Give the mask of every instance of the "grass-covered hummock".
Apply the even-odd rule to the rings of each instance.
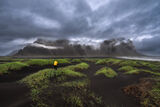
[[[72,81],[61,83],[63,84],[59,84],[59,86],[64,87],[73,87],[82,88],[87,86],[89,81],[88,79],[84,79],[80,80]]]
[[[112,78],[118,75],[114,70],[108,67],[104,67],[102,68],[95,73],[95,75],[103,74],[104,75],[109,78]]]
[[[79,72],[75,72],[76,69],[86,69],[90,66],[88,64],[84,63],[80,63],[80,64],[68,66],[69,67],[60,68],[56,70],[52,69],[45,69],[38,72],[30,75],[21,80],[20,83],[25,83],[31,89],[31,93],[30,94],[35,106],[40,107],[48,107],[52,106],[61,107],[67,106],[65,107],[83,107],[87,104],[89,106],[96,107],[98,103],[100,106],[101,102],[100,98],[96,96],[89,91],[87,87],[88,87],[89,80],[85,77],[88,77],[84,74]],[[48,96],[51,99],[53,100],[48,100]],[[56,101],[60,101],[60,103],[58,102]],[[76,81],[75,79],[76,77]],[[89,103],[88,101],[89,99]]]
[[[76,63],[80,62],[79,63],[82,61],[80,60],[82,59],[72,59],[71,62]]]
[[[84,61],[96,63],[99,59],[97,58],[85,58],[81,60]]]
[[[90,66],[86,63],[82,62],[82,63],[76,65],[72,65],[66,68],[73,70],[79,69],[80,70],[86,69]]]
[[[53,64],[53,60],[47,59],[31,59],[25,62],[25,63],[29,65],[38,65],[42,66],[45,65],[49,65]]]
[[[71,96],[69,96],[66,100],[67,103],[72,103],[70,104],[74,107],[84,107],[82,102],[83,102],[81,98],[79,96],[73,95]]]
[[[52,79],[53,77],[54,81],[51,81],[56,83],[55,85],[59,83],[65,82],[67,79],[68,78],[76,77],[79,78],[86,77],[86,75],[82,73],[73,71],[78,68],[83,69],[87,69],[88,65],[85,63],[81,63],[79,64],[70,66],[62,68],[60,68],[56,70],[52,69],[48,69],[40,70],[40,71],[30,75],[21,80],[20,83],[24,83],[25,84],[29,87],[31,88],[31,94],[30,94],[32,98],[33,102],[36,102],[37,106],[41,106],[43,105],[44,107],[45,103],[45,102],[41,101],[44,100],[40,98],[40,95],[44,92],[42,91],[49,87],[51,77]],[[64,86],[70,85],[74,85],[77,83],[67,83],[67,82],[62,85]],[[80,83],[82,86],[82,82],[78,82],[78,83],[80,87]]]
[[[37,88],[37,84],[38,86],[42,86],[43,89],[44,85],[47,85],[48,80],[49,81],[48,79],[52,77],[57,77],[59,76],[64,77],[60,79],[59,77],[58,79],[56,78],[59,82],[60,81],[64,79],[66,78],[64,78],[65,76],[74,77],[85,77],[86,75],[79,72],[75,72],[75,71],[68,69],[70,68],[64,67],[66,68],[61,68],[57,70],[51,69],[47,69],[41,70],[38,72],[30,75],[21,80],[21,83],[25,83],[26,84],[30,87],[33,88]]]
[[[144,62],[141,64],[145,67],[147,67],[154,71],[160,71],[160,62]]]
[[[154,102],[155,105],[150,104],[151,105],[153,106],[151,107],[154,107],[156,104],[158,107],[160,104],[160,78],[156,78],[156,83],[149,92],[150,99],[151,100],[146,103],[152,103]],[[149,105],[149,104],[148,104],[148,105]]]
[[[118,71],[122,71],[127,72],[133,70],[137,69],[136,68],[131,66],[123,66],[119,68]]]
[[[123,66],[128,66],[137,67],[141,67],[142,66],[139,62],[141,61],[128,60],[124,60],[118,65]]]
[[[100,59],[95,63],[97,64],[101,64],[114,65],[119,65],[122,60],[113,58],[108,58],[106,59]]]
[[[9,73],[10,70],[19,70],[23,68],[24,67],[35,65],[39,66],[52,65],[54,61],[55,60],[57,60],[59,64],[68,63],[70,63],[70,60],[69,59],[31,59],[27,60],[19,59],[22,61],[12,62],[1,64],[0,65],[0,75],[3,75],[5,73]]]
[[[132,70],[131,70],[124,73],[125,74],[140,74],[138,73],[142,72],[142,70],[136,69]]]
[[[19,70],[24,67],[27,67],[28,65],[24,63],[20,62],[9,62],[11,63],[0,64],[0,75],[3,75],[5,73],[11,73],[8,71],[13,70]]]
[[[140,99],[142,101],[140,103],[145,107],[159,107],[160,103],[160,78],[159,77],[155,77],[150,80],[154,81],[154,85],[152,82],[152,86],[146,90],[145,94],[146,93],[145,95],[144,93]]]
[[[54,61],[54,60],[58,61],[59,64],[68,63],[70,63],[70,60],[68,59],[31,59],[25,62],[25,63],[29,65],[41,65],[39,66],[48,65],[52,65]]]
[[[159,72],[155,72],[148,70],[144,69],[140,69],[136,68],[135,69],[127,71],[127,72],[124,73],[127,74],[138,74],[144,72],[144,73],[148,73],[152,75],[160,76],[160,73]]]

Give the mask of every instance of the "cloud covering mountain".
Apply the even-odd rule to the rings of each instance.
[[[0,3],[0,51],[0,55],[7,55],[10,51],[21,48],[26,44],[33,42],[37,38],[59,39],[63,38],[70,39],[77,39],[86,38],[89,40],[96,40],[101,41],[106,39],[123,37],[131,39],[135,44],[137,49],[142,52],[147,54],[154,55],[160,55],[160,48],[159,50],[160,42],[160,25],[160,0],[98,0],[13,0],[1,0]]]

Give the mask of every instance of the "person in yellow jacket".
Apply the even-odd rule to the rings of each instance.
[[[58,65],[58,61],[55,60],[53,66],[54,64],[54,69],[58,70],[57,69]]]

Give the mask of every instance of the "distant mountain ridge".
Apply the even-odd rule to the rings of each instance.
[[[131,40],[127,40],[123,38],[118,38],[116,39],[105,40],[99,44],[99,48],[97,48],[95,49],[92,45],[76,44],[77,43],[73,44],[72,45],[70,40],[64,40],[66,39],[60,40],[50,40],[38,39],[33,43],[26,46],[22,49],[21,49],[12,56],[141,56],[141,54],[137,52]]]

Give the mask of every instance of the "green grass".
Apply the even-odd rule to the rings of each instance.
[[[58,61],[58,63],[62,63],[60,64],[67,63],[71,63],[71,60],[67,58],[63,58],[65,59],[52,59]]]
[[[88,84],[89,79],[88,81],[88,79],[85,79],[81,80],[73,81],[65,82],[63,83],[58,86],[67,87],[75,87],[82,88],[87,86]]]
[[[98,62],[97,60],[95,64],[106,64],[107,60],[105,59],[99,59]]]
[[[128,66],[137,67],[141,67],[142,65],[140,63],[141,61],[128,60],[124,60],[118,65],[123,66]]]
[[[142,72],[142,70],[136,69],[132,70],[129,71],[124,73],[125,74],[140,74],[138,73]]]
[[[154,71],[160,71],[160,63],[150,62],[141,63],[144,64],[142,65],[149,68]]]
[[[38,65],[42,66],[45,65],[49,65],[53,64],[53,60],[45,59],[31,59],[25,62],[25,63],[29,65]]]
[[[125,74],[138,74],[143,72],[148,73],[152,75],[160,76],[160,73],[159,72],[155,72],[148,70],[144,69],[140,69],[136,68],[135,69],[125,72]]]
[[[45,104],[40,97],[40,96],[43,91],[44,90],[49,87],[51,77],[52,78],[54,78],[54,82],[58,84],[59,83],[63,82],[64,81],[68,78],[73,77],[77,77],[79,78],[86,77],[86,75],[82,73],[73,71],[78,68],[83,69],[87,69],[88,65],[85,63],[80,63],[80,64],[68,66],[69,67],[60,68],[56,70],[52,69],[47,69],[41,70],[38,72],[30,75],[21,80],[20,83],[24,83],[25,84],[29,87],[31,88],[31,94],[30,94],[32,98],[33,101],[37,103],[37,106],[41,106]],[[70,84],[75,85],[76,83],[72,82],[74,83],[65,83],[62,85],[66,85]],[[78,84],[81,85],[83,84],[79,82]]]
[[[27,67],[32,65],[43,66],[48,65],[52,65],[54,61],[55,60],[49,59],[31,59],[27,60],[21,59],[17,59],[21,61],[13,62],[12,62],[1,64],[0,65],[0,75],[3,75],[5,73],[11,73],[8,71],[13,70],[19,70],[23,68],[23,67]],[[66,63],[70,63],[70,60],[68,59],[55,59],[57,60],[59,64]],[[16,58],[15,60],[17,60]]]
[[[76,63],[81,62],[81,59],[73,59],[70,61],[74,63],[75,62]]]
[[[24,63],[20,62],[9,62],[11,63],[0,64],[0,75],[3,75],[5,73],[11,73],[8,71],[13,70],[19,70],[24,67],[27,67],[28,65]]]
[[[66,100],[68,104],[69,102],[72,106],[73,107],[84,107],[82,99],[78,96],[72,95],[74,96],[69,96]]]
[[[72,65],[66,68],[73,70],[79,69],[80,70],[86,69],[90,66],[86,63],[82,62],[82,63],[76,65]]]
[[[92,62],[96,63],[99,59],[97,58],[85,58],[81,60],[83,61]]]
[[[109,78],[112,78],[118,75],[114,70],[108,67],[104,67],[102,68],[95,73],[95,75],[103,74],[104,75]]]
[[[100,59],[95,63],[98,64],[107,64],[110,65],[108,64],[113,65],[119,65],[122,60],[118,59],[110,58],[106,58],[108,59]]]
[[[148,70],[146,70],[142,69],[143,72],[149,73],[153,75],[160,76],[160,73],[159,72],[155,72]]]
[[[147,106],[152,107],[158,107],[160,104],[160,78],[158,77],[153,78],[155,81],[155,86],[154,84],[150,90],[148,90],[148,96],[142,99],[141,104],[147,107]]]
[[[56,77],[60,76],[64,78],[59,79],[61,78],[56,78],[58,82],[59,81],[63,81],[61,80],[65,79],[64,76],[75,77],[85,77],[86,75],[79,72],[74,72],[76,71],[70,70],[70,69],[66,67],[67,68],[61,68],[57,70],[51,69],[47,69],[41,70],[38,72],[30,75],[21,80],[21,82],[26,84],[30,87],[33,88],[37,88],[37,86],[42,86],[42,88],[46,85],[48,85],[48,81],[50,81],[48,79],[52,77]]]
[[[42,66],[47,65],[52,65],[54,61],[54,60],[58,61],[59,64],[66,63],[70,63],[70,60],[68,59],[31,59],[25,62],[25,63],[29,65],[38,65]]]
[[[156,105],[160,105],[160,81],[157,81],[156,86],[155,84],[149,92],[150,95],[152,99],[155,103]]]
[[[126,72],[131,71],[137,69],[135,67],[129,66],[123,66],[118,69],[120,71],[125,71]]]
[[[89,93],[92,93],[88,90],[87,86],[88,87],[89,80],[87,79],[85,74],[79,72],[75,72],[76,69],[86,69],[90,66],[88,64],[84,63],[80,63],[80,64],[68,66],[63,68],[60,68],[56,70],[52,69],[47,69],[41,70],[38,72],[30,75],[21,80],[20,83],[23,83],[30,87],[31,91],[30,96],[31,94],[32,101],[36,104],[33,106],[42,107],[50,107],[51,105],[55,107],[56,106],[60,106],[60,107],[64,106],[63,104],[65,103],[65,106],[72,107],[84,107],[87,102],[88,106],[95,106],[95,104],[100,104],[101,101],[100,98],[92,94]],[[52,101],[48,100],[48,96],[54,99]],[[62,105],[56,102],[57,100],[60,101],[61,101]],[[90,102],[86,101],[90,98]],[[75,79],[76,77],[76,81]]]

